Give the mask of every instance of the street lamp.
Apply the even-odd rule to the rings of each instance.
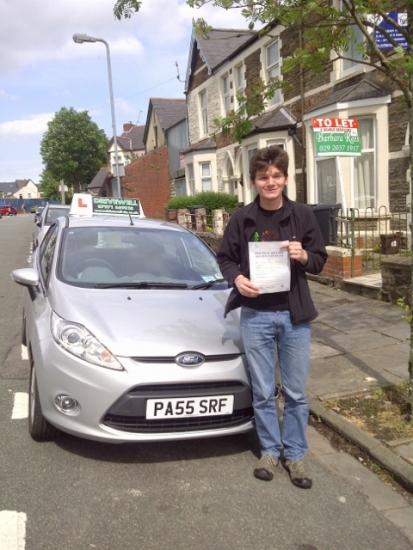
[[[112,123],[113,136],[114,142],[115,156],[116,176],[117,183],[116,187],[113,191],[114,196],[118,198],[121,197],[121,188],[119,167],[118,160],[118,153],[116,133],[116,128],[114,104],[113,93],[112,77],[111,70],[110,51],[108,43],[104,39],[92,37],[85,34],[74,34],[73,39],[75,43],[81,44],[85,42],[101,42],[105,44],[107,53],[108,76],[109,82],[109,88],[111,109]]]

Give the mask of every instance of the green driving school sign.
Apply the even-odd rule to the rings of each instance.
[[[359,131],[358,119],[324,118],[313,118],[312,121],[316,156],[361,156],[361,145]]]

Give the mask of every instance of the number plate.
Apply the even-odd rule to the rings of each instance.
[[[158,419],[182,417],[210,416],[217,415],[231,414],[233,411],[234,396],[231,395],[211,396],[187,398],[153,399],[148,399],[146,410],[146,419]]]

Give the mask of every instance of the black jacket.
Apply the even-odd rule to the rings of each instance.
[[[305,267],[295,260],[291,260],[291,287],[288,293],[288,301],[291,318],[294,324],[308,322],[316,318],[317,313],[312,300],[305,272],[316,274],[321,272],[327,259],[327,254],[322,236],[313,212],[307,205],[297,203],[283,196],[284,215],[279,224],[281,240],[290,240],[294,239],[301,242],[303,249],[308,253],[308,262]],[[233,288],[226,305],[225,315],[241,305],[241,296],[234,283],[235,278],[241,274],[249,278],[249,266],[248,245],[256,229],[256,222],[259,204],[259,196],[252,203],[234,212],[226,228],[217,256],[222,274]]]

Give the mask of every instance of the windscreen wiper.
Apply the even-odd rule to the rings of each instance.
[[[227,281],[223,278],[219,279],[216,279],[206,282],[195,285],[191,287],[191,290],[203,289],[207,289],[216,284],[217,283],[221,283]]]
[[[93,288],[105,289],[116,288],[138,289],[155,288],[180,289],[185,289],[189,286],[185,283],[179,283],[157,282],[141,281],[139,282],[110,283],[99,283],[95,284]]]

